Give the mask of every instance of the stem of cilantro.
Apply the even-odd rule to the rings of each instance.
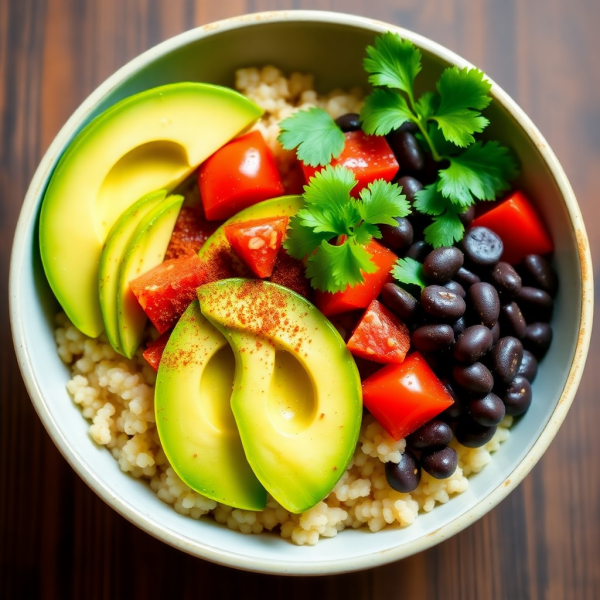
[[[427,131],[426,125],[423,125],[420,115],[416,124],[427,143],[430,149],[433,160],[437,162],[441,161],[444,158],[437,151],[433,144],[433,143]]]
[[[443,158],[437,151],[427,131],[427,122],[423,123],[422,117],[416,109],[416,105],[412,91],[408,90],[407,89],[407,93],[411,109],[413,113],[417,118],[415,122],[420,131],[427,143],[430,149],[433,160],[437,162],[441,161]]]

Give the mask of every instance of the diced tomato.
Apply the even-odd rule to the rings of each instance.
[[[410,334],[405,324],[381,304],[377,300],[373,300],[360,320],[347,344],[353,355],[380,363],[403,363],[410,346]]]
[[[508,198],[490,210],[479,216],[472,222],[472,226],[483,226],[493,230],[502,240],[504,248],[502,260],[512,264],[516,264],[529,254],[546,254],[553,251],[553,245],[552,240],[534,207],[521,191],[516,191]]]
[[[332,166],[342,165],[352,171],[358,182],[351,192],[353,196],[357,197],[360,191],[370,183],[378,179],[383,179],[390,182],[398,171],[399,165],[392,150],[383,136],[368,135],[360,130],[344,133],[346,139],[344,149],[338,158],[331,161]],[[302,164],[306,183],[316,172],[321,170],[323,166],[313,167]]]
[[[289,221],[289,216],[258,219],[224,226],[224,232],[231,246],[241,260],[260,278],[270,277],[272,273]]]
[[[397,440],[404,438],[450,406],[454,401],[450,394],[418,352],[413,352],[400,364],[389,364],[363,381],[362,387],[364,405],[391,436]]]
[[[188,256],[197,254],[200,249],[208,238],[218,228],[218,223],[207,221],[202,211],[199,207],[185,206],[180,210],[165,256],[166,260]]]
[[[149,363],[152,368],[157,372],[159,365],[163,353],[171,334],[171,329],[162,334],[155,340],[149,344],[143,354],[144,359]]]
[[[326,316],[330,316],[353,310],[367,308],[372,301],[377,298],[383,286],[388,281],[390,270],[398,258],[395,254],[372,239],[365,249],[372,255],[372,261],[378,266],[378,270],[373,273],[367,274],[363,273],[364,282],[353,287],[348,286],[344,291],[335,293],[319,292],[315,293],[315,304]]]
[[[241,210],[260,201],[283,195],[284,188],[272,153],[260,132],[252,131],[233,140],[218,150],[201,165],[198,172],[198,182],[205,215],[208,220],[221,220],[229,218]]]
[[[290,168],[282,177],[282,182],[284,186],[284,193],[287,195],[299,195],[303,194],[303,189],[306,182],[301,162],[297,160],[294,160]]]
[[[206,269],[198,257],[194,256],[169,260],[164,262],[153,269],[130,282],[130,288],[151,321],[161,334],[172,328],[189,305],[196,297],[196,289],[208,280]]]

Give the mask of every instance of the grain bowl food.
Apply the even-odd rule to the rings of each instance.
[[[247,533],[274,531],[300,545],[314,545],[322,537],[332,537],[345,528],[368,527],[373,533],[391,525],[409,526],[421,512],[429,512],[439,503],[446,503],[453,496],[465,491],[469,484],[468,476],[481,470],[491,460],[491,456],[509,436],[513,417],[506,414],[490,441],[479,447],[469,449],[454,440],[452,444],[458,455],[458,466],[450,478],[438,479],[425,472],[417,488],[407,494],[391,488],[386,478],[385,463],[399,463],[407,445],[404,439],[394,440],[369,413],[364,417],[356,450],[349,466],[329,495],[312,508],[300,514],[292,514],[270,497],[264,511],[252,511],[233,508],[203,496],[184,483],[172,468],[162,448],[155,423],[154,392],[156,374],[143,357],[141,349],[128,361],[113,349],[104,334],[95,340],[80,332],[62,312],[57,317],[55,335],[60,358],[71,367],[72,377],[67,387],[75,403],[80,406],[84,417],[90,421],[89,434],[96,444],[106,446],[125,473],[147,481],[160,500],[173,506],[177,512],[195,519],[208,515],[232,529]],[[359,113],[364,100],[361,89],[337,90],[321,96],[315,91],[312,75],[293,73],[287,77],[273,65],[260,68],[244,68],[236,72],[236,88],[265,111],[253,128],[261,132],[271,149],[283,179],[288,176],[297,160],[294,152],[283,149],[277,138],[280,133],[279,123],[297,111],[319,106],[335,119],[349,113]]]
[[[148,172],[144,167],[144,153],[136,153],[132,141],[158,153],[162,158],[152,173],[171,178],[167,189],[175,188],[179,180],[195,164],[202,163],[207,155],[191,125],[203,131],[203,141],[217,134],[211,143],[225,144],[222,121],[218,132],[214,127],[217,111],[227,105],[236,115],[226,123],[237,123],[237,131],[259,116],[255,103],[246,104],[223,88],[209,90],[201,85],[177,85],[169,90],[174,93],[158,103],[151,102],[156,89],[173,81],[204,81],[223,86],[232,86],[233,74],[240,66],[239,58],[243,54],[246,64],[257,65],[280,64],[288,74],[295,71],[314,72],[316,85],[321,95],[336,87],[347,90],[357,83],[367,90],[366,77],[361,67],[367,45],[372,44],[375,36],[391,29],[417,45],[422,50],[422,84],[418,91],[435,89],[435,78],[449,65],[456,65],[459,70],[471,67],[467,62],[432,42],[409,32],[356,17],[331,13],[293,12],[269,13],[256,18],[240,18],[185,33],[136,59],[113,76],[83,103],[57,137],[42,161],[29,189],[16,233],[11,262],[11,321],[17,354],[26,385],[41,419],[58,447],[79,474],[101,498],[127,518],[151,534],[182,550],[218,563],[246,569],[272,573],[319,574],[344,572],[384,564],[430,547],[472,523],[505,497],[523,478],[546,449],[567,412],[581,374],[589,339],[592,299],[589,258],[584,229],[576,203],[565,176],[548,146],[527,117],[497,85],[492,84],[491,95],[495,101],[486,111],[492,122],[487,139],[498,139],[500,144],[513,148],[523,169],[517,185],[529,195],[548,226],[557,249],[553,264],[560,277],[562,290],[569,289],[569,294],[558,293],[554,310],[553,326],[560,343],[552,345],[545,360],[541,364],[533,389],[536,398],[526,416],[510,428],[510,439],[493,458],[493,468],[487,468],[468,480],[469,489],[452,501],[437,505],[435,510],[423,510],[413,527],[386,527],[373,536],[367,527],[349,528],[342,534],[307,550],[271,535],[241,535],[208,516],[197,520],[179,514],[168,503],[157,501],[156,494],[142,477],[127,477],[109,452],[90,441],[89,426],[81,416],[81,410],[75,402],[70,401],[66,386],[69,379],[74,379],[70,366],[66,366],[56,352],[55,329],[63,329],[67,339],[74,336],[68,322],[76,323],[78,332],[84,332],[93,342],[80,337],[73,348],[82,342],[94,355],[92,362],[102,361],[101,353],[106,353],[105,360],[110,361],[116,357],[100,347],[107,342],[120,344],[121,340],[114,335],[118,318],[107,317],[110,336],[99,338],[104,318],[93,292],[87,295],[81,290],[80,299],[86,298],[85,302],[69,302],[69,290],[77,287],[74,280],[61,280],[53,269],[47,277],[55,293],[47,286],[37,252],[38,215],[52,173],[66,173],[63,167],[54,168],[59,157],[76,158],[69,148],[70,143],[90,120],[113,107],[128,108],[137,107],[117,129],[121,134],[116,137],[105,136],[114,142],[119,139],[119,147],[109,144],[116,152],[132,160],[107,162],[100,153],[92,163],[109,171],[100,176],[83,167],[73,170],[74,177],[64,177],[63,182],[82,182],[78,200],[66,210],[51,214],[42,208],[42,220],[61,214],[72,214],[79,227],[68,232],[63,228],[59,241],[73,239],[77,241],[76,251],[67,252],[67,256],[76,259],[84,254],[80,250],[85,247],[87,255],[101,256],[103,240],[108,231],[97,223],[89,221],[89,207],[100,208],[109,223],[119,216],[111,210],[110,197],[128,203],[152,190],[158,190],[163,184],[147,178]],[[144,413],[147,409],[145,385],[152,385],[153,373],[143,367],[145,383],[138,377],[129,380],[124,372],[116,375],[123,378],[121,383],[112,382],[123,392],[128,401],[135,396],[128,413],[117,407],[113,416],[109,407],[98,417],[94,435],[106,435],[105,425],[120,419],[120,426],[129,428],[130,434],[118,435],[121,446],[128,449],[121,459],[122,465],[141,474],[143,469],[153,472],[161,458],[137,446],[144,436],[134,433],[144,426]],[[190,218],[177,219],[175,228],[183,244],[171,247],[169,260],[185,254],[185,238],[189,236],[193,216],[188,210],[188,191],[178,188],[186,197],[185,201],[176,194],[166,197],[157,192],[133,211],[151,216],[146,222],[142,239],[153,229],[149,223],[161,224],[157,229],[163,233],[171,227],[174,209],[184,203],[181,213]],[[275,206],[285,214],[266,231],[253,229],[266,248],[279,243],[278,230],[288,220],[293,221],[293,212],[301,208],[299,196],[287,196],[285,201],[268,204],[271,211]],[[369,350],[380,352],[390,358],[398,358],[405,347],[405,338],[400,327],[400,333],[388,347],[378,345],[374,348],[365,343],[366,337],[359,335],[350,343],[354,356],[369,355]],[[131,353],[138,331],[133,326],[121,349],[117,362],[129,367],[129,374],[139,370],[139,353]],[[84,384],[76,394],[90,404],[85,412],[89,419],[106,404],[105,396],[112,392],[102,392],[94,399],[96,392],[86,393]],[[141,126],[137,117],[153,115],[153,108],[167,104],[179,106],[172,121],[162,115]],[[421,467],[422,478],[427,479],[428,469],[440,473],[429,454],[417,449],[410,452]],[[342,490],[345,482],[341,480],[354,457],[344,449],[342,468],[328,482]],[[244,223],[232,221],[229,230],[232,246],[244,238]],[[344,340],[352,330],[353,323],[336,316],[331,316]],[[55,323],[56,308],[55,297],[61,302],[70,319]],[[212,98],[210,111],[186,111],[181,102],[185,95],[185,106],[207,103]],[[463,452],[452,440],[444,453],[447,459],[454,450],[457,466]],[[389,327],[388,315],[380,307],[369,312]],[[142,168],[136,177],[121,177],[125,165]],[[206,240],[214,231],[214,223],[196,235],[196,242]],[[281,185],[269,172],[263,183],[272,190]],[[391,479],[399,483],[398,472],[390,474],[389,461],[384,468],[386,483]],[[346,441],[356,437],[357,448],[361,446],[360,438],[365,433],[352,428],[352,434],[345,437]],[[356,119],[347,113],[342,120],[344,127],[356,125]],[[292,168],[290,180],[283,182],[292,191],[298,172]],[[210,416],[228,429],[228,422],[224,415],[216,413]],[[172,493],[177,494],[186,489],[171,477]],[[129,267],[135,267],[137,252],[131,252],[125,257]],[[385,424],[397,436],[401,431],[394,428],[401,424],[393,419]],[[217,354],[218,361],[230,368],[233,363],[226,355]],[[289,427],[280,418],[289,412],[284,410],[280,414],[270,413],[282,427]],[[166,383],[159,371],[155,386],[164,392]],[[169,139],[169,131],[181,121],[186,125],[176,130],[177,137]],[[218,329],[210,334],[217,345],[224,343]],[[162,444],[172,464],[173,443]],[[369,378],[364,361],[357,359],[363,378]],[[125,125],[134,124],[132,136],[122,136]],[[262,441],[256,449],[265,450],[269,438],[253,436]],[[438,341],[448,334],[447,328],[441,327],[436,332]],[[251,263],[259,274],[265,266],[264,261]],[[218,213],[222,208],[217,197],[210,209]],[[127,312],[126,322],[136,324],[135,313]],[[43,261],[48,258],[50,247],[41,248]],[[104,264],[104,275],[111,273],[111,260]],[[173,349],[167,344],[166,352],[172,357],[167,361],[173,365]],[[83,274],[83,269],[62,269],[71,274]],[[211,118],[200,123],[196,119],[203,114],[210,114]],[[466,452],[480,455],[485,460],[485,452],[473,449]],[[122,237],[116,236],[110,244],[117,248]],[[306,290],[306,280],[295,289],[300,293]],[[326,125],[334,143],[338,134]],[[382,401],[371,398],[375,412]],[[217,260],[212,263],[216,270],[225,266]],[[301,302],[290,293],[285,296],[290,301]],[[104,277],[104,285],[111,289],[111,279]],[[332,150],[331,139],[321,150]],[[160,327],[164,324],[159,314],[154,314]],[[377,420],[385,420],[385,411],[380,411]],[[268,343],[260,355],[269,356]],[[469,371],[462,373],[464,384],[469,378]],[[242,255],[251,247],[240,244]],[[423,440],[411,439],[410,445],[421,444]],[[125,227],[121,233],[126,237],[132,232]],[[323,530],[325,521],[322,516],[317,518]],[[211,252],[212,258],[224,258],[217,252]],[[457,358],[451,357],[449,365],[455,367]],[[260,45],[252,43],[258,35],[262,41]],[[240,518],[244,510],[231,510]],[[366,510],[362,520],[368,521],[370,512]],[[162,267],[168,275],[171,262]],[[83,356],[71,359],[66,351],[67,360],[79,361]],[[312,414],[308,411],[302,414],[305,421]],[[538,341],[543,332],[543,328],[537,328]],[[123,382],[133,390],[122,391]],[[229,328],[221,323],[222,330],[226,335]],[[286,370],[293,362],[283,360]],[[444,486],[444,481],[436,479],[434,484]],[[185,503],[192,511],[191,497]],[[362,483],[352,484],[358,489],[364,488]],[[381,510],[389,515],[389,504]],[[486,360],[482,366],[495,368]],[[417,300],[418,292],[413,288],[413,297]],[[355,489],[348,492],[349,497],[357,493]],[[293,137],[294,133],[288,126],[287,133]],[[108,404],[119,404],[113,397]],[[294,276],[287,281],[299,283]],[[259,287],[270,289],[267,282]],[[414,471],[404,469],[404,476]],[[408,363],[414,365],[419,362],[412,359]],[[380,370],[389,374],[388,366]],[[336,460],[329,468],[339,466]],[[61,191],[50,182],[55,192]],[[99,245],[91,233],[99,237]],[[271,510],[265,506],[264,516]],[[345,369],[353,370],[344,361]],[[414,325],[408,330],[412,337]],[[157,308],[147,303],[147,309]],[[160,354],[155,346],[155,358]],[[486,371],[477,367],[480,375]],[[142,458],[137,465],[137,453]],[[80,366],[87,368],[85,359]],[[211,319],[218,317],[214,310]],[[421,331],[418,338],[426,338]],[[119,181],[126,185],[114,186]],[[261,245],[257,240],[250,245]],[[457,300],[454,310],[461,304]],[[209,62],[201,57],[211,57]],[[55,199],[65,195],[58,193]],[[145,302],[150,298],[142,295]],[[113,448],[115,455],[121,453]],[[121,302],[126,309],[131,307]],[[288,267],[296,263],[289,261]],[[74,309],[82,309],[78,314]]]

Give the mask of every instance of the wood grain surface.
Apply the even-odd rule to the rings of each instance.
[[[591,600],[600,596],[600,405],[597,392],[600,382],[600,343],[594,337],[586,371],[574,405],[553,444],[529,476],[501,505],[462,533],[428,551],[382,568],[348,575],[292,579],[239,572],[198,560],[164,545],[125,521],[91,492],[60,456],[34,412],[17,369],[8,322],[7,283],[12,236],[23,198],[37,164],[56,133],[79,103],[114,70],[152,45],[189,28],[246,12],[292,8],[336,10],[360,14],[402,25],[442,43],[480,66],[515,98],[546,136],[570,178],[585,218],[595,260],[600,263],[599,190],[600,155],[600,1],[591,0],[274,0],[0,0],[0,413],[0,599],[234,598],[303,600],[307,598],[488,600],[493,599]]]

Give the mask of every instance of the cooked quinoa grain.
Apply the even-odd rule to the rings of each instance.
[[[270,497],[264,511],[241,510],[220,504],[197,493],[184,484],[171,467],[161,447],[156,428],[154,412],[154,387],[156,374],[138,352],[130,361],[113,350],[104,335],[92,340],[75,328],[63,313],[57,315],[55,335],[59,356],[71,369],[72,378],[66,386],[74,402],[80,406],[84,417],[90,422],[89,432],[93,442],[107,447],[124,472],[147,481],[160,500],[173,506],[177,512],[195,519],[208,515],[218,522],[246,534],[273,531],[299,545],[315,545],[322,537],[332,537],[344,529],[366,527],[375,532],[392,525],[408,526],[423,512],[427,512],[468,488],[468,475],[479,472],[491,459],[491,455],[508,436],[513,417],[505,417],[491,441],[481,448],[465,448],[453,440],[452,445],[458,453],[458,467],[450,479],[438,480],[423,472],[419,487],[409,494],[393,491],[386,481],[385,462],[399,462],[406,445],[404,440],[394,441],[369,414],[364,417],[356,450],[351,463],[329,496],[309,510],[299,515],[291,514]],[[336,118],[347,112],[360,112],[363,96],[359,88],[347,92],[336,90],[323,97],[316,94],[312,75],[295,73],[286,78],[275,66],[241,69],[236,73],[236,88],[265,110],[265,114],[253,128],[260,130],[273,151],[279,168],[285,177],[294,162],[294,154],[284,150],[277,141],[280,121],[299,109],[319,105]]]

